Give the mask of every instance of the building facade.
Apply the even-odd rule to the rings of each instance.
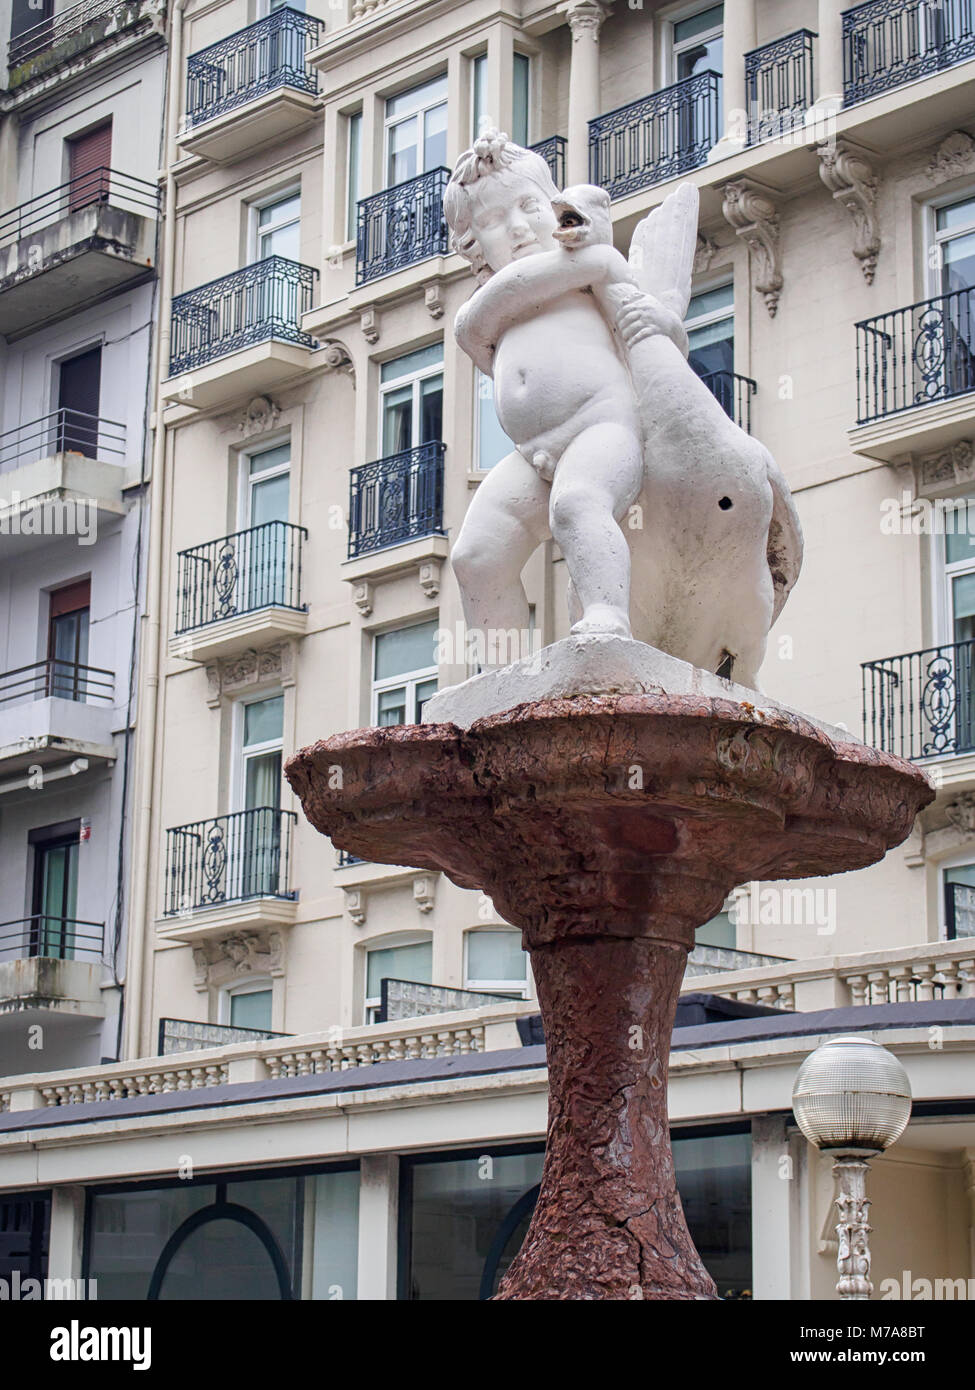
[[[745,884],[700,933],[684,989],[726,1000],[676,1029],[670,1103],[682,1197],[703,1255],[725,1297],[828,1297],[835,1254],[829,1165],[797,1137],[788,1105],[800,1059],[830,1032],[866,1029],[898,1051],[918,1102],[908,1134],[876,1170],[874,1278],[972,1279],[975,1245],[975,766],[970,707],[973,458],[975,238],[975,33],[962,3],[727,0],[725,6],[412,0],[282,6],[173,0],[168,17],[168,97],[159,181],[163,214],[151,463],[153,490],[135,749],[123,1050],[120,1063],[44,1077],[28,1065],[2,1089],[0,1180],[61,1275],[97,1277],[106,1297],[136,1267],[146,1295],[452,1298],[490,1296],[530,1217],[545,1131],[545,1072],[527,956],[490,901],[427,871],[358,862],[306,825],[280,770],[291,750],[347,728],[418,721],[429,696],[477,667],[447,556],[471,496],[510,447],[495,421],[490,386],[455,345],[450,323],[473,289],[469,265],[449,249],[441,202],[450,167],[484,127],[498,126],[545,156],[558,185],[595,181],[610,192],[617,245],[683,179],[699,186],[701,217],[688,327],[692,362],[728,411],[771,448],[791,485],[807,539],[803,575],[771,637],[761,685],[774,697],[926,766],[939,791],[908,842],[868,871],[800,885]],[[568,634],[565,564],[549,540],[524,572],[532,619],[511,657]],[[249,1208],[253,1223],[230,1232],[226,1205]],[[917,1219],[892,1221],[909,1198]]]

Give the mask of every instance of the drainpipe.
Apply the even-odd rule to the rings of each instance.
[[[156,358],[155,415],[152,456],[147,587],[139,670],[140,694],[137,716],[137,779],[133,836],[133,882],[129,923],[126,1010],[122,1055],[124,1060],[139,1056],[145,1007],[146,940],[152,929],[148,900],[149,878],[154,833],[153,792],[156,785],[156,739],[162,647],[161,621],[163,524],[168,452],[167,432],[163,424],[160,385],[170,356],[171,312],[175,271],[175,180],[171,169],[175,161],[182,68],[182,18],[186,0],[172,0],[169,25],[167,108],[164,147],[164,215],[160,272],[161,288]]]

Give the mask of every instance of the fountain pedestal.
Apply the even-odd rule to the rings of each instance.
[[[707,1299],[716,1295],[687,1230],[675,1184],[665,1103],[669,1046],[680,982],[696,928],[718,912],[728,892],[739,883],[838,873],[872,864],[909,835],[916,814],[935,794],[916,767],[858,743],[838,741],[796,713],[695,694],[644,694],[543,700],[479,720],[464,730],[448,723],[365,729],[335,736],[296,753],[285,770],[310,822],[340,848],[369,860],[442,871],[458,885],[488,893],[502,917],[521,928],[532,962],[545,1031],[549,1072],[549,1119],[542,1187],[528,1235],[497,1296],[502,1299]]]

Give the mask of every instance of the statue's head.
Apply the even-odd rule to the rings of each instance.
[[[495,272],[513,260],[556,246],[552,235],[558,225],[551,203],[559,195],[547,163],[541,156],[510,141],[505,134],[489,128],[457,162],[444,195],[444,212],[451,231],[451,247],[470,262],[478,283],[483,283]]]

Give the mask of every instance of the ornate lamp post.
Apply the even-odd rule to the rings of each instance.
[[[798,1071],[793,1092],[793,1108],[800,1130],[819,1150],[835,1154],[834,1172],[840,1186],[837,1198],[838,1272],[837,1293],[841,1299],[866,1300],[871,1296],[868,1210],[870,1205],[865,1192],[868,1160],[881,1154],[903,1134],[911,1114],[911,1092],[908,1077],[899,1060],[879,1044],[863,1036],[845,1035],[827,1041],[807,1057]]]

